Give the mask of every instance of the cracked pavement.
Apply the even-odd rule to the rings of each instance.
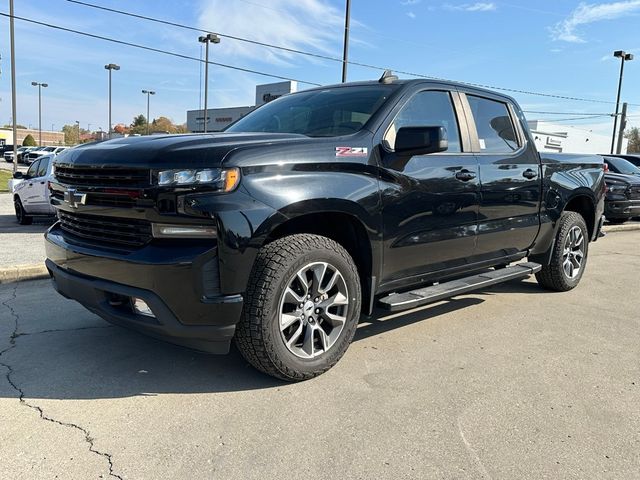
[[[542,292],[532,280],[513,282],[406,314],[363,320],[352,346],[336,367],[319,378],[299,384],[283,384],[252,370],[234,349],[229,356],[208,356],[174,346],[107,324],[75,303],[57,295],[46,280],[0,286],[0,478],[22,479],[289,478],[417,479],[640,478],[640,320],[636,301],[640,261],[637,232],[611,234],[592,245],[586,274],[577,290],[563,294]]]

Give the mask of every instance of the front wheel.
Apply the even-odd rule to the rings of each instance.
[[[33,218],[27,214],[21,202],[19,197],[16,197],[14,201],[14,205],[17,222],[21,225],[28,225],[32,224]]]
[[[351,257],[341,245],[325,237],[307,234],[296,234],[279,239],[263,247],[260,251],[254,265],[246,294],[243,316],[236,330],[235,342],[245,359],[258,369],[272,376],[289,381],[300,381],[320,375],[337,363],[347,349],[354,336],[360,312],[361,292],[357,269]]]
[[[536,279],[541,286],[554,291],[567,291],[576,287],[580,281],[585,269],[587,260],[589,241],[588,229],[582,216],[575,212],[569,211],[563,213],[559,220],[559,224],[549,265],[543,265],[542,270],[536,274]]]

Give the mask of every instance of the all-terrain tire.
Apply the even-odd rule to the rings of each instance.
[[[243,314],[235,333],[235,343],[245,359],[257,369],[269,375],[288,381],[301,381],[320,375],[335,365],[345,352],[352,340],[357,327],[361,306],[361,288],[357,269],[351,257],[341,245],[331,239],[317,235],[305,234],[294,234],[274,241],[261,248],[253,267],[246,293]],[[301,358],[290,351],[281,335],[280,326],[281,303],[285,291],[297,272],[315,262],[326,262],[342,274],[348,294],[344,326],[331,347],[314,358]]]
[[[539,284],[543,287],[550,290],[562,292],[570,290],[577,286],[584,272],[587,262],[589,242],[589,233],[584,219],[579,213],[568,211],[562,214],[559,220],[559,225],[554,244],[549,264],[543,266],[540,272],[536,273],[536,278]],[[582,256],[580,267],[577,273],[573,277],[568,274],[564,267],[567,258],[568,235],[577,228],[580,230],[583,239]]]

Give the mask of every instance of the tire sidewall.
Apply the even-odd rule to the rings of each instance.
[[[268,315],[262,325],[264,338],[266,343],[272,345],[274,355],[271,359],[275,365],[282,363],[287,367],[298,372],[312,374],[320,370],[324,370],[337,362],[346,351],[353,338],[358,322],[360,310],[360,285],[355,266],[346,261],[343,256],[334,251],[326,249],[318,249],[299,256],[288,263],[286,269],[281,270],[276,281],[277,287],[274,294],[268,299],[265,311]],[[340,336],[328,352],[312,359],[305,359],[297,356],[288,350],[282,339],[279,326],[280,322],[280,302],[284,291],[293,277],[303,266],[314,262],[327,262],[339,270],[345,281],[349,296],[349,302],[346,321]]]
[[[558,266],[562,273],[563,280],[569,288],[573,288],[578,285],[586,269],[588,259],[589,241],[589,233],[583,218],[578,214],[572,214],[574,215],[564,217],[567,219],[564,222],[560,231],[560,235],[557,241],[559,242],[557,259],[553,259],[558,262]],[[584,254],[580,270],[578,274],[575,278],[569,278],[564,271],[563,264],[563,254],[565,242],[569,232],[574,226],[578,226],[583,234],[584,242]]]

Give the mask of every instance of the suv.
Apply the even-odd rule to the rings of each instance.
[[[387,71],[379,81],[320,87],[281,97],[251,112],[222,133],[123,138],[65,151],[57,157],[51,195],[60,220],[46,232],[47,267],[58,291],[111,322],[211,353],[227,353],[232,338],[249,363],[266,373],[287,380],[303,380],[323,373],[341,358],[353,338],[361,314],[371,314],[375,306],[392,311],[416,307],[498,283],[535,274],[542,287],[560,292],[575,288],[585,271],[590,241],[597,240],[603,219],[605,183],[602,157],[595,155],[538,154],[519,105],[511,97],[462,84],[421,80],[401,81]]]

